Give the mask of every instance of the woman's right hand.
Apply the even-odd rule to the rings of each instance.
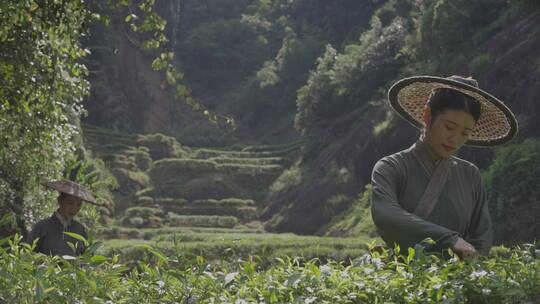
[[[456,253],[461,257],[463,258],[472,255],[476,253],[474,246],[469,243],[460,237],[459,237],[455,244],[452,246],[452,250]]]

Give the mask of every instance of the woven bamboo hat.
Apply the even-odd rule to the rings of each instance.
[[[479,102],[481,106],[481,112],[480,117],[476,124],[466,145],[477,146],[492,146],[505,143],[512,139],[517,133],[518,127],[517,121],[509,108],[500,100],[488,93],[480,89],[476,80],[459,76],[451,76],[446,78],[431,76],[414,76],[416,77],[405,78],[393,84],[388,93],[388,97],[391,107],[403,118],[416,127],[420,129],[424,127],[422,116],[425,105],[432,91],[439,88],[446,88],[456,90],[473,98]]]
[[[48,187],[58,191],[64,193],[77,197],[89,203],[96,204],[96,198],[85,188],[81,185],[77,183],[71,181],[65,180],[60,181],[56,181],[46,182],[43,184]]]

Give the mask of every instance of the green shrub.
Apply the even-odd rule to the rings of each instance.
[[[298,90],[297,103],[298,110],[294,122],[296,130],[300,131],[304,135],[306,135],[308,131],[314,127],[319,105],[331,99],[333,85],[332,84],[333,71],[332,70],[336,60],[337,54],[337,50],[330,45],[326,45],[325,53],[317,59],[317,69],[311,72],[306,85],[305,85]]]
[[[154,205],[154,200],[152,197],[146,196],[137,196],[135,201],[134,202],[135,205],[142,206],[151,206],[153,203]]]
[[[231,206],[218,204],[217,205],[195,204],[189,204],[187,205],[174,205],[162,206],[167,211],[171,211],[179,214],[186,215],[214,215],[229,216],[233,216],[239,219],[243,222],[250,221],[256,219],[258,215],[257,210],[255,207],[246,206],[246,207]]]
[[[219,201],[215,199],[204,199],[200,200],[195,200],[191,203],[193,204],[198,205],[211,205],[215,206],[219,204]]]
[[[463,38],[469,35],[471,29],[469,19],[474,6],[469,1],[463,0],[454,1],[448,0],[433,1],[422,18],[419,28],[419,34],[421,43],[420,47],[428,53],[434,56],[440,56],[445,58],[463,48]]]
[[[293,152],[299,150],[305,142],[305,139],[300,139],[300,140],[289,142],[289,143],[273,145],[260,145],[248,146],[242,147],[241,151],[248,152],[272,152],[281,154],[285,154]]]
[[[170,302],[231,303],[307,303],[443,303],[536,303],[540,298],[540,251],[532,246],[511,249],[509,258],[495,256],[474,258],[463,261],[454,258],[448,261],[413,251],[407,256],[394,256],[391,251],[360,253],[349,250],[344,241],[340,252],[319,248],[322,257],[314,260],[275,255],[267,261],[249,254],[252,250],[272,257],[265,246],[240,247],[230,243],[211,247],[199,246],[199,250],[182,245],[182,236],[169,243],[170,248],[153,246],[148,242],[115,241],[117,248],[124,248],[123,256],[135,261],[130,267],[119,262],[118,256],[96,255],[97,243],[92,243],[89,250],[83,256],[74,258],[51,257],[31,253],[28,246],[21,246],[18,240],[11,241],[6,249],[0,246],[0,301],[7,303],[136,303]],[[347,263],[339,263],[323,256],[357,256]],[[211,248],[217,253],[215,263],[203,257]],[[297,251],[283,250],[287,254],[298,255]],[[306,253],[298,249],[303,256],[310,256],[312,251]],[[238,260],[243,254],[248,258]]]
[[[370,29],[362,33],[359,43],[353,43],[346,46],[344,52],[340,54],[332,46],[328,45],[325,52],[317,61],[317,67],[310,75],[306,84],[298,90],[296,102],[298,110],[295,117],[295,128],[304,135],[317,135],[321,130],[327,128],[326,124],[333,119],[367,104],[377,92],[374,87],[384,86],[399,70],[403,62],[401,51],[405,43],[406,30],[408,26],[406,19],[399,17],[394,18],[390,24],[384,26],[376,15],[372,17]]]
[[[351,169],[345,166],[339,166],[335,161],[331,161],[328,165],[326,169],[325,179],[335,184],[345,184],[349,182],[353,179],[353,174]]]
[[[255,202],[253,200],[249,199],[229,198],[226,198],[219,200],[218,204],[220,205],[235,206],[255,206]]]
[[[376,229],[371,216],[370,200],[372,191],[371,184],[367,184],[365,188],[364,192],[359,195],[358,198],[353,201],[351,206],[344,211],[334,217],[329,223],[319,230],[318,234],[329,236],[352,237],[366,236],[373,237],[377,237]]]
[[[209,216],[199,215],[180,215],[170,212],[167,215],[167,221],[169,226],[199,227],[209,227],[228,228],[232,228],[238,224],[239,222],[237,218],[232,216],[219,216],[213,215]]]
[[[148,207],[132,207],[125,210],[124,214],[126,217],[141,216],[141,217],[158,216],[163,215],[163,211],[161,209]]]
[[[216,164],[216,170],[222,173],[234,175],[234,174],[241,175],[253,175],[251,176],[258,175],[276,175],[276,173],[281,173],[283,169],[280,165],[261,165],[239,164]]]
[[[154,162],[154,166],[150,171],[150,175],[155,184],[157,181],[162,182],[170,180],[180,180],[184,182],[192,178],[201,176],[202,174],[215,172],[217,164],[211,161],[198,159],[185,159],[172,158],[168,159],[164,159]]]
[[[140,147],[136,148],[132,147],[128,151],[124,152],[124,153],[132,158],[137,168],[143,171],[146,171],[150,169],[152,162],[152,160],[149,153],[149,149],[145,147]]]
[[[302,173],[299,167],[295,165],[283,171],[283,173],[274,181],[270,187],[270,194],[273,195],[284,192],[289,189],[301,183],[302,177]]]
[[[183,206],[188,204],[188,200],[181,198],[159,198],[155,200],[156,203],[163,207],[164,206],[174,205],[179,206]]]
[[[111,168],[120,168],[125,169],[125,170],[134,172],[138,170],[138,168],[135,162],[135,158],[121,154],[118,154],[113,157],[104,159],[106,160]]]
[[[95,235],[109,244],[116,244],[115,239],[132,239],[132,242],[137,242],[141,240],[162,239],[167,239],[175,235],[191,235],[190,238],[199,238],[211,240],[217,236],[221,238],[225,235],[243,234],[261,234],[263,231],[259,229],[254,229],[242,227],[240,226],[234,229],[197,227],[167,227],[145,228],[122,227],[120,226],[109,225],[95,229]]]
[[[325,219],[330,220],[336,215],[344,211],[348,207],[352,204],[352,198],[346,195],[342,194],[337,194],[328,198],[322,207],[321,212]]]
[[[176,250],[181,250],[186,253],[197,254],[209,260],[218,260],[223,259],[230,262],[239,258],[248,260],[250,255],[257,255],[263,264],[270,264],[275,257],[283,258],[287,256],[302,258],[300,257],[325,259],[338,258],[344,262],[364,254],[367,248],[365,244],[366,239],[361,237],[353,239],[339,238],[325,238],[310,236],[301,236],[290,234],[255,233],[251,231],[242,232],[237,229],[222,229],[218,231],[202,228],[197,232],[193,227],[185,230],[169,233],[164,232],[156,235],[152,240],[158,243],[165,252],[172,253]],[[112,241],[107,241],[107,247],[122,248],[126,247]],[[183,240],[180,248],[175,248],[173,244],[179,239]]]
[[[154,197],[155,195],[155,191],[153,187],[149,187],[138,191],[135,194],[135,196],[139,197],[143,196]]]
[[[373,130],[373,137],[380,137],[384,136],[394,127],[395,123],[395,118],[394,114],[390,111],[387,111],[385,119],[374,125]]]
[[[124,192],[134,192],[146,187],[149,185],[150,178],[147,174],[141,171],[132,171],[122,168],[113,168],[111,171],[117,180],[120,188],[129,189]]]
[[[191,157],[196,158],[202,159],[217,158],[224,158],[222,157],[231,158],[258,158],[277,157],[288,151],[257,151],[253,152],[249,151],[231,151],[215,149],[196,149]]]
[[[262,88],[264,88],[268,86],[273,86],[277,84],[280,80],[278,73],[278,68],[275,63],[274,61],[266,61],[263,66],[256,74],[257,80],[259,81],[261,89]]]
[[[252,158],[243,158],[221,157],[212,157],[207,160],[212,161],[218,164],[228,164],[251,165],[282,165],[286,163],[286,159],[279,157]]]
[[[540,226],[538,222],[540,215],[540,183],[540,139],[529,139],[521,143],[509,145],[498,149],[494,161],[484,173],[487,191],[489,195],[489,207],[493,222],[495,243],[513,244],[538,240],[540,233]]]
[[[189,153],[184,150],[176,140],[175,138],[157,133],[159,134],[139,135],[137,138],[137,144],[144,147],[148,148],[150,156],[154,160],[158,160],[166,158],[179,157],[185,156]]]
[[[161,227],[163,221],[162,217],[164,212],[160,209],[149,207],[132,207],[127,209],[126,209],[123,217],[121,221],[124,225],[128,226],[137,227]]]

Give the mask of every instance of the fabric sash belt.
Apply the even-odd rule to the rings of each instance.
[[[427,219],[433,210],[445,185],[449,175],[450,163],[449,158],[443,159],[436,164],[433,163],[424,147],[425,143],[420,140],[415,143],[412,153],[431,177],[427,186],[414,212],[414,214],[424,219]]]

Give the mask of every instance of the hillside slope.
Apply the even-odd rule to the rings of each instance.
[[[268,206],[263,215],[263,219],[267,220],[266,228],[275,231],[290,231],[303,234],[326,233],[320,229],[334,217],[350,212],[354,200],[359,196],[370,179],[371,170],[376,160],[386,155],[408,147],[419,135],[413,128],[390,113],[385,103],[386,96],[382,93],[375,96],[375,103],[362,104],[353,111],[341,115],[325,117],[324,128],[317,128],[313,136],[317,138],[304,155],[302,163],[298,170],[304,177],[300,183],[275,197],[269,197]],[[472,75],[478,79],[481,87],[503,99],[516,115],[520,125],[520,133],[513,143],[518,143],[527,138],[540,137],[538,101],[540,97],[540,62],[537,51],[540,44],[540,12],[534,12],[515,17],[503,27],[494,31],[476,48],[469,53],[462,54],[463,58],[455,57],[459,63],[446,70],[438,69],[442,75]],[[495,149],[466,148],[460,151],[460,156],[472,161],[479,165],[482,169],[486,169],[492,162]],[[416,61],[402,66],[400,74],[404,76],[434,72],[421,70],[422,65]],[[386,78],[380,88],[385,91],[399,77],[393,76]],[[520,223],[520,218],[513,218],[513,225],[524,227],[532,223]],[[488,58],[488,61],[480,64],[478,58]],[[532,183],[529,187],[539,187]],[[509,241],[508,237],[503,241]]]

